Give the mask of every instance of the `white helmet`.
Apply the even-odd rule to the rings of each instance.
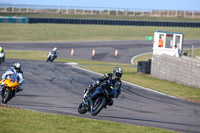
[[[120,67],[115,67],[112,73],[113,73],[114,77],[118,79],[120,79],[122,77],[123,71]]]
[[[58,50],[55,46],[55,48],[53,48],[53,51],[57,51]]]
[[[15,63],[14,66],[14,68],[17,72],[21,70],[21,64],[19,63]]]

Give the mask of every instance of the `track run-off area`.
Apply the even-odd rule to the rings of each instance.
[[[190,102],[155,92],[139,86],[124,82],[122,86],[122,92],[119,98],[114,100],[114,105],[102,110],[96,117],[92,116],[88,113],[84,115],[80,115],[77,110],[83,96],[83,90],[94,81],[102,75],[88,71],[87,71],[76,66],[67,65],[67,64],[59,62],[48,63],[44,61],[22,60],[10,59],[6,59],[6,62],[0,66],[0,75],[2,75],[8,68],[12,66],[14,62],[20,62],[22,65],[22,69],[24,72],[25,81],[23,85],[25,90],[17,94],[15,98],[8,102],[9,105],[35,111],[68,115],[92,118],[92,119],[107,120],[145,126],[151,126],[185,132],[189,132],[198,133],[200,130],[200,104]],[[106,41],[102,42],[80,42],[34,43],[2,43],[1,45],[5,50],[39,50],[48,51],[57,46],[59,50],[59,58],[73,58],[92,60],[97,60],[110,62],[129,63],[132,57],[139,54],[152,51],[152,45],[147,41]],[[199,47],[199,41],[192,40],[190,41],[185,41],[184,43],[192,44],[195,48]],[[75,48],[75,55],[71,57],[70,52],[71,48]],[[93,47],[96,49],[96,55],[93,57],[91,56]],[[114,55],[114,50],[117,48],[120,54],[116,57]]]

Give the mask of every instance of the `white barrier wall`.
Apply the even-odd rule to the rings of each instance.
[[[153,55],[151,68],[151,72],[152,76],[157,78],[174,82],[192,87],[200,88],[200,60],[198,59],[193,58],[184,56],[181,58],[179,58],[162,54],[164,55]]]

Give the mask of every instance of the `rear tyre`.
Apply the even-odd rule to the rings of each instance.
[[[83,102],[79,105],[78,110],[78,112],[81,114],[85,114],[87,111],[85,107]]]
[[[107,103],[107,99],[104,97],[99,97],[95,100],[93,108],[91,112],[91,115],[95,116],[105,107]]]

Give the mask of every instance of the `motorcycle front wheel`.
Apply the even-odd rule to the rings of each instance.
[[[91,114],[91,115],[95,116],[105,107],[107,103],[107,99],[104,97],[99,97],[95,100],[94,105],[92,109]]]
[[[6,90],[2,90],[2,103],[7,104],[7,103],[12,97],[12,90],[10,89],[4,89]]]
[[[78,110],[78,112],[81,114],[85,114],[87,111],[85,107],[83,102],[79,105]]]

